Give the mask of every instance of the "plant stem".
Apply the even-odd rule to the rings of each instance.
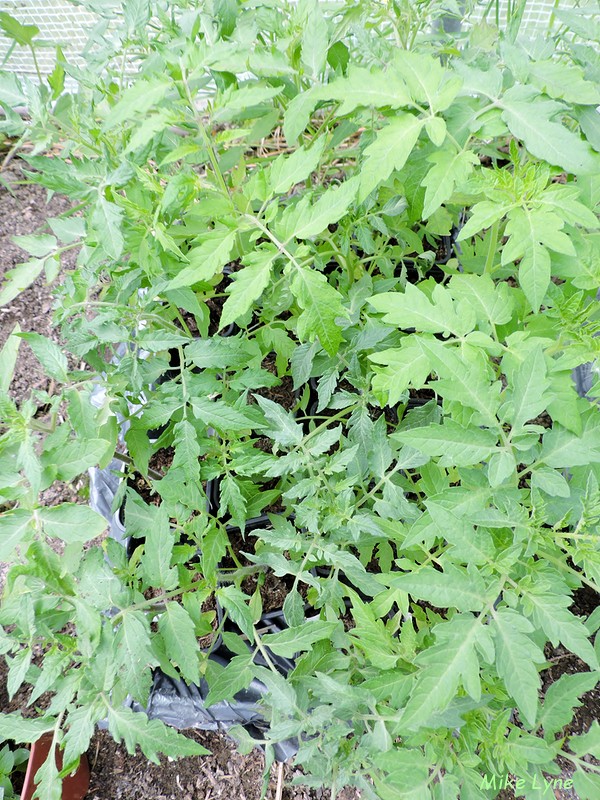
[[[231,195],[229,188],[220,169],[214,147],[208,135],[203,121],[196,107],[192,96],[184,66],[180,63],[182,74],[182,80],[186,93],[187,99],[194,116],[198,131],[207,150],[210,162],[217,181],[223,193],[230,197]]]

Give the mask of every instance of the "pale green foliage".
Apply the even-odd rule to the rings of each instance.
[[[98,32],[86,67],[74,68],[60,54],[52,78],[39,86],[0,72],[1,131],[33,143],[22,153],[30,180],[70,198],[78,212],[48,221],[48,229],[15,240],[25,253],[0,290],[4,306],[41,275],[52,282],[66,250],[79,249],[77,264],[56,289],[55,319],[66,347],[16,327],[0,351],[0,560],[12,562],[0,611],[0,649],[8,664],[8,694],[31,684],[33,703],[50,691],[52,704],[36,719],[0,714],[0,737],[26,743],[51,730],[70,765],[85,751],[100,719],[132,753],[138,745],[149,759],[202,753],[194,742],[124,706],[127,698],[146,704],[155,667],[191,683],[207,679],[210,702],[231,701],[256,678],[266,687],[267,741],[297,738],[302,766],[313,785],[357,785],[365,798],[430,800],[492,797],[481,781],[491,771],[526,776],[552,773],[558,752],[573,762],[578,796],[598,797],[598,770],[581,756],[598,753],[598,725],[575,737],[565,727],[599,675],[598,611],[586,618],[572,600],[600,588],[600,412],[595,384],[586,399],[576,395],[571,371],[600,357],[598,290],[600,276],[597,22],[579,10],[555,15],[578,36],[521,44],[518,13],[502,33],[486,22],[447,34],[440,19],[455,7],[447,2],[341,3],[224,0],[163,2],[126,0],[105,41]],[[45,507],[39,496],[56,481],[75,481],[91,467],[112,464],[122,420],[127,450],[116,500],[132,546],[105,539],[105,520],[81,503]],[[10,393],[12,372],[24,348],[30,348],[54,386],[17,406]],[[286,631],[266,633],[261,619],[271,586],[283,587]],[[583,661],[589,670],[551,681],[545,649]],[[2,16],[1,28],[28,47],[37,33]],[[41,773],[43,797],[60,797],[53,762]],[[220,632],[232,656],[225,669],[209,658]],[[141,71],[134,78],[114,69],[134,51]],[[295,670],[285,678],[268,660],[295,659]],[[161,475],[154,459],[170,448],[173,460]],[[66,73],[81,81],[78,95],[63,90]],[[24,123],[12,108],[26,102],[32,117]],[[55,537],[65,544],[60,556],[49,544]],[[279,512],[248,524],[269,507]],[[13,769],[2,749],[0,767]],[[250,734],[236,731],[244,749]],[[91,402],[94,381],[103,391]]]

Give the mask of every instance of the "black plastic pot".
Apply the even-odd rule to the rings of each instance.
[[[207,682],[203,679],[199,685],[189,684],[182,680],[176,680],[157,670],[154,674],[154,679],[146,712],[150,719],[159,719],[165,723],[180,730],[193,728],[203,730],[226,732],[235,725],[242,725],[253,738],[262,739],[270,727],[263,714],[261,703],[268,689],[259,679],[253,679],[248,687],[236,694],[233,701],[223,701],[207,706],[205,701],[209,690]],[[278,633],[287,627],[281,612],[264,615],[257,627],[267,633]],[[291,739],[275,744],[273,748],[276,760],[285,761],[294,756],[298,748],[297,740]],[[295,667],[294,660],[277,656],[268,650],[269,659],[281,674],[285,676]],[[223,667],[227,666],[234,655],[223,644],[210,654],[209,659]],[[265,667],[269,664],[261,654],[257,653],[254,658],[256,664]]]

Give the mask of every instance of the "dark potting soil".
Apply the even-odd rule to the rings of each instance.
[[[227,333],[227,330],[220,330],[220,321],[223,307],[229,295],[225,293],[227,288],[231,285],[231,278],[229,274],[224,274],[222,280],[215,286],[214,291],[215,296],[207,299],[205,302],[210,312],[210,318],[208,332],[210,337],[219,333],[222,335]],[[235,271],[235,267],[231,266],[230,271]]]
[[[239,530],[235,529],[228,532],[228,536],[231,548],[237,560],[242,567],[256,566],[256,570],[242,581],[241,588],[250,597],[256,590],[260,583],[260,593],[264,613],[281,609],[287,595],[293,584],[293,576],[278,577],[268,568],[260,568],[247,558],[244,553],[254,554],[254,545],[256,538],[249,534],[244,538]],[[233,570],[238,566],[229,552],[221,561],[221,567],[227,570]]]
[[[124,746],[115,744],[107,731],[96,731],[91,743],[89,753],[91,776],[90,787],[86,800],[260,800],[263,777],[264,753],[257,748],[244,757],[238,754],[232,741],[222,734],[190,730],[183,732],[186,737],[193,739],[210,751],[210,755],[190,757],[174,760],[162,757],[158,765],[152,764],[138,751],[133,756],[127,753]],[[275,764],[271,769],[266,800],[329,800],[330,791],[289,785],[294,777],[301,777],[301,771],[289,763],[282,766],[282,792],[277,796],[279,766]],[[344,789],[337,795],[337,800],[358,800],[359,795],[354,789]]]
[[[170,446],[165,448],[161,448],[152,455],[149,461],[149,467],[156,472],[164,475],[173,463],[175,452],[174,447]]]
[[[293,381],[292,377],[288,375],[279,377],[279,384],[275,386],[262,388],[254,390],[254,394],[263,397],[279,404],[286,411],[291,411],[297,403],[297,395],[293,388]],[[269,354],[262,360],[261,367],[266,370],[277,376],[276,358],[275,354]]]
[[[427,402],[436,399],[436,394],[434,390],[429,388],[424,387],[420,389],[409,389],[409,401],[422,401]]]
[[[131,488],[148,504],[158,506],[162,504],[162,498],[152,487],[150,483],[143,476],[138,473],[135,473],[127,478],[127,486]]]
[[[188,312],[183,309],[179,309],[180,314],[188,329],[190,333],[193,337],[199,336],[199,331],[197,323],[194,315]],[[180,321],[175,320],[176,325]]]

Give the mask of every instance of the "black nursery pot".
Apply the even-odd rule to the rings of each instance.
[[[188,684],[181,680],[175,680],[156,669],[146,712],[150,719],[158,719],[180,730],[192,728],[203,730],[225,732],[235,725],[242,725],[253,738],[259,740],[264,738],[270,727],[262,712],[262,701],[269,690],[259,679],[253,679],[248,688],[236,693],[232,701],[223,701],[207,706],[205,701],[210,690],[204,678],[199,685]],[[257,627],[262,633],[277,633],[287,628],[282,611],[263,615]],[[285,761],[297,754],[298,742],[294,738],[275,744],[273,748],[276,761]],[[209,654],[209,660],[225,668],[236,654],[221,644]],[[281,675],[287,676],[295,666],[295,660],[284,658],[268,651],[269,659]],[[261,653],[255,653],[254,662],[264,668],[270,665]],[[239,633],[229,622],[225,626]]]

